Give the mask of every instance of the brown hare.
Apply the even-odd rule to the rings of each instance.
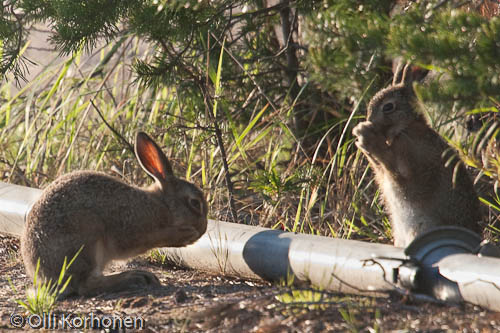
[[[110,292],[117,292],[132,288],[160,284],[155,275],[149,272],[134,270],[112,275],[103,275],[102,271],[110,261],[129,258],[156,247],[180,247],[193,243],[203,235],[207,227],[207,203],[200,189],[193,184],[175,177],[168,159],[157,145],[145,133],[139,132],[136,137],[135,148],[136,157],[142,167],[156,182],[147,188],[135,187],[102,173],[90,171],[79,171],[62,176],[47,187],[29,212],[21,241],[21,250],[27,274],[33,278],[38,259],[40,263],[38,279],[57,281],[65,256],[68,262],[83,245],[83,249],[71,266],[68,272],[72,277],[66,294],[76,293],[80,295],[87,296]]]
[[[419,234],[434,227],[442,225],[453,225],[465,227],[477,233],[481,232],[479,222],[481,217],[478,199],[465,167],[455,151],[428,125],[423,115],[416,110],[416,97],[413,90],[411,74],[408,70],[410,66],[406,65],[402,72],[398,68],[392,85],[380,91],[373,97],[368,106],[367,121],[362,122],[353,129],[353,135],[357,137],[356,145],[366,155],[373,170],[391,219],[392,233],[395,245],[405,247]],[[399,76],[401,81],[397,83]]]

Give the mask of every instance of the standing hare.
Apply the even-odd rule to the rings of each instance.
[[[81,247],[81,252],[68,270],[72,278],[66,293],[76,293],[80,295],[87,296],[108,292],[116,292],[148,285],[160,285],[159,280],[151,272],[135,270],[112,275],[103,275],[102,271],[110,261],[129,258],[156,247],[180,247],[193,243],[205,233],[207,226],[207,204],[200,189],[188,182],[175,177],[168,159],[157,145],[145,133],[139,132],[136,137],[135,152],[138,160],[143,169],[154,178],[155,183],[146,188],[135,187],[102,173],[87,171],[79,171],[62,176],[46,188],[29,213],[21,241],[21,252],[28,275],[33,278],[38,260],[40,260],[38,279],[57,281],[65,258],[69,261]]]
[[[359,124],[353,129],[353,133],[357,138],[356,145],[366,155],[375,174],[375,178],[381,190],[385,204],[391,218],[392,232],[395,245],[405,247],[419,234],[434,227],[442,225],[453,225],[465,227],[476,232],[481,233],[479,222],[481,217],[478,199],[465,167],[454,150],[429,126],[422,115],[416,111],[416,99],[411,82],[411,75],[408,71],[409,65],[406,65],[402,72],[398,70],[391,86],[380,91],[373,97],[368,106],[367,120]],[[402,80],[397,84],[398,77]]]

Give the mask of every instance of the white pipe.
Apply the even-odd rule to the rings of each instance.
[[[0,233],[5,233],[20,237],[26,217],[32,205],[38,198],[42,194],[40,190],[27,187],[9,184],[0,182]]]
[[[247,278],[260,278],[268,280],[286,280],[292,273],[299,281],[306,281],[325,289],[339,292],[376,295],[401,288],[398,284],[401,276],[409,277],[418,275],[418,270],[412,271],[412,265],[403,265],[408,259],[403,249],[387,245],[301,234],[297,234],[264,228],[209,220],[207,232],[195,244],[182,248],[165,248],[161,249],[169,261],[188,267]],[[442,275],[458,285],[460,299],[500,312],[500,259],[479,257],[471,254],[456,254],[447,256],[435,264]],[[20,236],[27,212],[42,191],[0,183],[0,232]]]
[[[463,299],[471,303],[480,305],[493,310],[500,311],[500,258],[482,257],[465,254],[454,254],[441,259],[437,265],[439,268],[441,275],[448,279],[456,282]]]
[[[210,220],[206,234],[195,243],[183,248],[164,248],[160,251],[165,254],[168,260],[179,265],[220,273],[250,278],[260,278],[273,281],[286,280],[292,273],[299,281],[307,281],[324,289],[350,293],[380,293],[397,288],[393,280],[393,273],[406,257],[403,249],[387,245],[302,234],[297,234],[264,228]],[[401,260],[391,260],[383,259],[388,257]]]

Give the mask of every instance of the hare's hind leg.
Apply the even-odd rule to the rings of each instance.
[[[133,270],[111,275],[92,276],[79,286],[78,294],[85,296],[92,296],[105,293],[114,293],[133,289],[137,289],[152,286],[161,286],[159,279],[152,273],[145,271],[137,270]]]

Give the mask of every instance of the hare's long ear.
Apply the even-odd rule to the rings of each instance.
[[[145,171],[157,181],[161,183],[169,176],[174,175],[170,163],[165,155],[155,142],[144,132],[138,132],[136,136],[135,151],[136,156],[140,164]]]
[[[408,88],[412,88],[414,82],[423,83],[429,73],[429,70],[419,66],[413,65],[409,62],[403,63],[404,62],[399,62],[393,78],[393,85],[400,85],[404,86]]]
[[[392,86],[394,86],[400,83],[401,81],[401,75],[403,67],[403,65],[404,65],[402,61],[397,61],[397,65],[395,69],[393,64],[393,75]]]
[[[407,87],[411,87],[414,79],[412,73],[412,68],[410,63],[406,63],[403,68],[402,71],[401,75],[400,84],[401,84]]]
[[[399,61],[393,76],[392,86],[398,85],[411,86],[413,78],[412,79],[411,70],[411,64],[408,62],[405,63],[401,61]]]

